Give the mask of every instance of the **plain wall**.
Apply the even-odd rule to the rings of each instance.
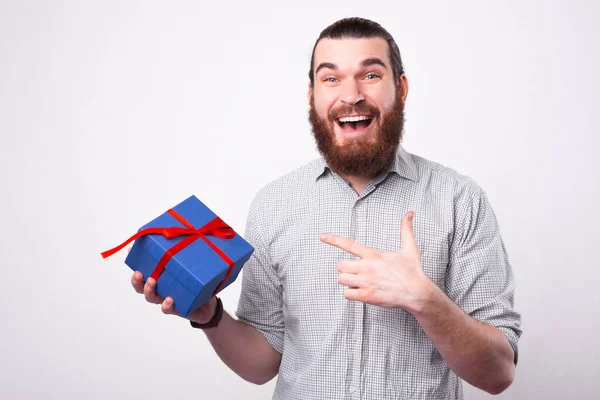
[[[499,399],[594,399],[600,390],[599,305],[599,136],[600,7],[598,1],[446,1],[305,1],[289,6],[283,2],[117,1],[12,1],[0,2],[0,252],[2,256],[0,287],[0,397],[10,399],[115,399],[270,398],[275,380],[261,387],[244,382],[220,362],[202,332],[190,328],[186,320],[162,314],[158,306],[149,304],[130,287],[131,270],[123,263],[125,251],[103,261],[99,254],[133,234],[140,226],[193,193],[239,232],[244,231],[249,204],[260,187],[318,156],[307,119],[307,74],[313,42],[324,27],[345,16],[363,16],[379,22],[394,35],[401,50],[410,86],[404,147],[411,152],[441,163],[473,178],[487,193],[497,215],[517,280],[516,307],[524,315],[519,364],[514,383]],[[240,289],[239,280],[222,294],[226,310],[235,311]],[[490,396],[465,384],[467,399],[486,399]]]

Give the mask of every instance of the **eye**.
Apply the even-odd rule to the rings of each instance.
[[[331,83],[335,83],[337,80],[337,78],[333,77],[327,77],[323,79],[323,82]]]
[[[372,80],[380,78],[381,76],[375,73],[371,73],[367,75],[366,74],[365,79],[370,80]]]

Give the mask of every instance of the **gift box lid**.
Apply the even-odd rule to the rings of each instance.
[[[198,293],[205,286],[217,277],[219,282],[223,280],[229,267],[226,261],[200,237],[192,243],[172,257],[165,268],[177,280],[192,292]],[[197,229],[205,225],[218,216],[193,195],[172,208]],[[227,239],[206,235],[205,237],[223,252],[235,263],[253,252],[253,247],[237,233],[233,238]],[[148,254],[158,262],[167,250],[188,236],[182,236],[170,239],[158,234],[147,235],[144,247]],[[140,230],[148,228],[159,227],[167,228],[172,227],[186,227],[181,222],[167,212],[143,226]]]

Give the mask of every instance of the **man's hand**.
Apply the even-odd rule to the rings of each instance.
[[[166,314],[173,314],[181,317],[183,316],[174,309],[174,302],[172,298],[168,297],[164,299],[156,293],[156,281],[152,278],[148,278],[146,282],[143,281],[143,274],[136,270],[132,276],[131,282],[136,292],[143,294],[148,302],[155,304],[161,304],[161,310]],[[198,309],[188,315],[187,319],[202,324],[209,322],[215,312],[217,302],[216,297],[212,297],[209,301]]]
[[[344,260],[338,262],[337,268],[340,273],[338,280],[340,284],[350,287],[343,292],[346,299],[387,307],[402,308],[410,312],[419,308],[420,301],[426,298],[433,283],[424,273],[421,265],[418,248],[414,237],[413,226],[414,211],[410,211],[404,215],[401,226],[402,248],[399,252],[385,252],[370,248],[351,239],[341,237],[331,234],[321,234],[321,240],[325,243],[335,246],[360,258],[358,261]]]

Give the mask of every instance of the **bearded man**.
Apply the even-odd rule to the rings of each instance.
[[[245,236],[256,250],[244,268],[241,294],[236,320],[223,310],[221,300],[214,298],[189,316],[192,326],[203,329],[220,358],[242,378],[261,385],[278,375],[273,399],[463,399],[461,379],[492,394],[503,392],[514,379],[521,316],[513,309],[515,281],[492,209],[483,191],[470,179],[440,165],[407,152],[401,145],[408,84],[396,42],[378,23],[359,18],[347,18],[328,26],[315,42],[309,74],[309,119],[322,157],[274,181],[260,191],[251,205]],[[136,272],[132,278],[133,286],[151,302],[160,303],[164,313],[174,313],[172,298],[161,299],[155,292],[155,281]]]

